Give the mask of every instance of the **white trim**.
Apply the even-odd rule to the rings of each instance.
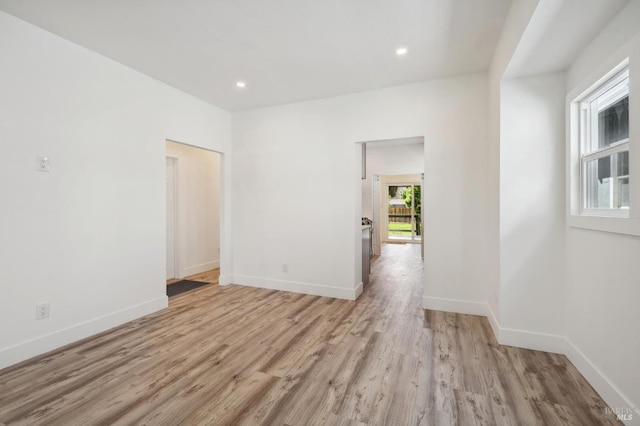
[[[497,341],[503,345],[513,346],[530,349],[556,353],[564,353],[565,349],[565,340],[563,336],[506,328],[502,328],[497,320],[493,311],[487,303],[434,297],[423,296],[423,308],[427,309],[473,315],[485,316],[489,321]]]
[[[629,85],[629,70],[627,66],[625,69],[584,99],[578,101],[580,105],[580,113],[571,117],[572,120],[577,120],[579,124],[578,143],[580,162],[580,210],[582,214],[596,214],[604,216],[628,216],[628,210],[620,212],[619,208],[616,188],[613,184],[618,182],[616,153],[629,152],[630,137],[617,141],[609,146],[599,148],[599,113],[612,104],[630,96]],[[600,198],[593,187],[589,185],[588,179],[587,164],[611,156],[611,165],[610,196],[609,203],[612,207],[598,211],[587,207],[589,201]]]
[[[512,346],[516,347],[560,354],[566,353],[566,340],[564,336],[507,328],[500,328],[498,341],[502,345]]]
[[[620,218],[624,219],[629,218],[629,208],[609,209],[586,208],[582,210],[581,216],[592,217],[616,218]]]
[[[582,157],[583,162],[587,162],[610,156],[619,153],[625,152],[629,150],[629,137],[622,140],[610,145],[610,146],[600,149],[584,155]]]
[[[623,217],[607,217],[599,216],[577,215],[568,214],[566,219],[568,227],[579,228],[614,233],[637,236],[640,236],[640,219]]]
[[[500,331],[500,327],[499,322],[490,304],[486,304],[487,312],[487,317],[495,337],[499,342]]]
[[[232,283],[238,285],[279,290],[334,298],[350,300],[356,300],[363,290],[361,282],[356,288],[348,288],[328,286],[308,283],[270,279],[240,275],[233,275]]]
[[[463,300],[434,297],[427,296],[423,296],[423,308],[426,309],[457,313],[471,315],[483,316],[487,318],[489,322],[496,340],[499,340],[501,330],[496,316],[489,304],[482,302],[467,301]]]
[[[472,315],[487,316],[487,303],[444,298],[423,296],[423,308],[425,309],[442,311]]]
[[[168,304],[168,299],[166,295],[130,307],[76,324],[5,348],[0,350],[0,369],[48,352],[126,323],[144,316],[166,308]]]
[[[174,277],[167,277],[167,279],[175,278],[178,279],[182,278],[179,259],[180,255],[179,250],[179,213],[178,208],[179,196],[178,192],[179,186],[178,162],[179,158],[171,155],[166,155],[166,159],[170,160],[173,164],[173,211],[173,248],[174,266],[173,264]],[[166,234],[165,236],[165,245],[166,243]],[[165,152],[166,150],[166,142],[165,144]],[[167,219],[165,216],[165,222]]]
[[[581,215],[587,215],[609,217],[629,217],[629,207],[597,208],[589,208],[584,206],[589,198],[589,191],[587,167],[587,163],[608,157],[612,157],[611,174],[610,178],[616,182],[620,179],[629,179],[629,175],[617,176],[617,166],[618,162],[617,157],[612,156],[622,153],[629,153],[629,137],[607,147],[582,156],[579,167],[581,176],[580,177],[581,194],[580,209]],[[610,181],[611,190],[610,199],[610,204],[613,206],[619,205],[619,201],[615,195],[616,186]],[[591,194],[594,198],[597,195]]]
[[[598,99],[608,92],[613,89],[625,80],[629,79],[629,59],[628,57],[607,73],[599,80],[583,92],[575,101],[582,103],[590,103]],[[623,94],[628,94],[628,82],[626,87],[619,87],[604,99],[603,105],[598,105],[598,110],[608,107],[616,101],[624,97]]]
[[[634,187],[630,189],[630,209],[585,209],[583,204],[585,187],[583,180],[585,174],[581,172],[584,163],[584,159],[581,154],[582,150],[580,132],[584,130],[579,126],[580,118],[580,103],[587,99],[596,98],[629,76],[629,53],[626,48],[619,51],[613,56],[605,61],[593,71],[589,77],[585,79],[567,94],[566,125],[566,178],[565,186],[567,191],[566,212],[566,223],[568,227],[578,228],[636,236],[640,236],[640,220],[638,213],[633,210],[633,201],[640,190]],[[635,134],[630,130],[629,140],[612,149],[607,147],[606,154],[615,150],[628,150],[630,165],[636,163],[632,154]],[[594,158],[599,156],[600,152],[587,154],[588,158]],[[629,97],[633,96],[629,89]]]
[[[423,296],[423,308],[427,309],[466,314],[486,316],[491,326],[493,332],[499,344],[566,355],[569,360],[610,407],[625,408],[631,408],[634,412],[633,420],[624,422],[629,425],[640,425],[640,407],[635,406],[627,396],[623,394],[611,380],[591,362],[587,356],[583,353],[565,336],[505,328],[500,327],[499,323],[490,305],[485,303],[443,298]]]
[[[363,292],[363,282],[360,282],[356,288],[355,291],[355,295],[354,299],[349,299],[352,300],[357,300]]]
[[[379,206],[378,206],[381,218],[379,231],[381,243],[392,243],[400,241],[404,243],[409,243],[422,244],[422,236],[420,240],[393,239],[389,238],[388,231],[389,222],[388,213],[388,203],[387,196],[389,186],[421,186],[421,204],[424,200],[424,173],[413,173],[414,174],[379,175],[380,179],[380,187]],[[421,218],[422,231],[424,229],[424,214]],[[412,223],[414,223],[412,218]]]
[[[633,420],[623,423],[631,425],[640,425],[640,408],[634,405],[628,397],[624,395],[610,379],[595,365],[591,361],[571,340],[565,337],[565,354],[569,360],[610,407],[621,408],[631,408],[634,412]]]
[[[591,74],[575,87],[571,91],[567,97],[570,103],[578,102],[582,100],[591,93],[597,90],[598,87],[607,85],[607,81],[612,79],[618,74],[622,72],[629,67],[630,62],[628,53],[620,53],[600,64],[597,69],[594,69]]]
[[[486,316],[497,341],[502,345],[513,346],[547,352],[560,353],[564,353],[565,344],[563,336],[506,328],[501,327],[491,307],[486,303],[465,300],[449,299],[438,297],[432,297],[424,296],[422,299],[422,306],[426,309],[430,309],[438,311],[453,312],[461,314]]]
[[[218,279],[219,282],[218,283],[219,285],[224,286],[232,284],[233,280],[231,275],[220,275]]]
[[[185,267],[182,272],[182,277],[188,276],[204,272],[221,267],[219,258],[218,260],[210,261],[202,264]]]

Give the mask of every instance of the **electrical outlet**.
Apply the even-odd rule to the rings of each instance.
[[[48,157],[44,156],[39,156],[37,157],[37,161],[36,170],[38,171],[49,172],[50,170],[50,162]]]
[[[50,307],[48,302],[36,305],[36,320],[44,319],[49,317],[49,309]]]
[[[282,272],[287,273],[288,271],[288,264],[283,264],[282,267]]]

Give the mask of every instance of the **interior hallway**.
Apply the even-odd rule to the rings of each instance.
[[[428,424],[432,425],[503,424],[577,425],[616,424],[603,402],[564,356],[497,345],[486,318],[422,310],[422,270],[418,244],[384,244],[382,255],[373,262],[371,282],[356,302],[239,286],[209,286],[172,298],[168,309],[0,372],[0,423],[37,425],[108,424],[280,424],[293,425],[320,424]]]

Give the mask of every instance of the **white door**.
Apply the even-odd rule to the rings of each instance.
[[[176,236],[175,228],[176,220],[175,216],[176,206],[176,159],[167,157],[166,160],[166,215],[167,219],[166,234],[166,248],[167,252],[166,261],[166,278],[171,279],[176,277],[176,263],[175,248]]]

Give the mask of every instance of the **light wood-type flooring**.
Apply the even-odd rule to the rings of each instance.
[[[0,372],[0,425],[226,425],[230,424],[263,425],[586,425],[617,424],[602,400],[564,356],[498,345],[484,317],[421,310],[422,272],[418,245],[385,245],[383,255],[373,262],[371,281],[357,302],[238,286],[208,286],[171,298],[169,308],[38,358]]]

